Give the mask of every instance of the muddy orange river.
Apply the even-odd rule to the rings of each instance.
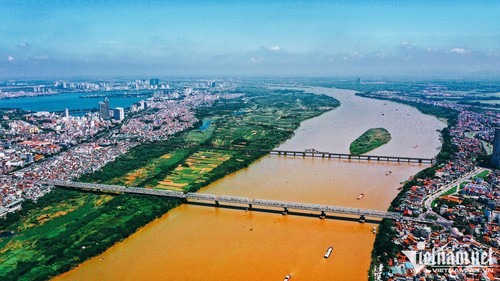
[[[149,224],[122,242],[117,244],[102,254],[84,263],[75,269],[54,279],[57,280],[283,280],[286,274],[292,274],[292,280],[367,280],[371,252],[375,236],[372,232],[377,222],[358,223],[355,218],[350,219],[330,217],[324,220],[319,219],[316,212],[313,216],[283,215],[277,212],[250,211],[243,209],[184,204]],[[212,184],[199,192],[223,195],[231,195],[265,199],[284,200],[362,208],[386,210],[397,193],[402,182],[428,165],[390,163],[382,162],[276,156],[266,156],[249,167]],[[445,125],[433,117],[425,115],[413,108],[395,103],[356,97],[352,91],[321,88],[307,88],[311,92],[330,95],[340,100],[342,104],[339,108],[302,123],[295,136],[280,146],[280,149],[301,150],[312,148],[322,151],[346,153],[351,142],[369,128],[384,127],[392,134],[392,141],[369,154],[426,157],[436,156],[440,145],[439,132]],[[327,260],[323,256],[330,245],[335,249]],[[362,193],[366,194],[361,200],[356,199]]]

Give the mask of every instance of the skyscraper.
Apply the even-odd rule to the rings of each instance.
[[[151,78],[150,80],[150,84],[151,86],[155,86],[159,85],[159,79],[157,78]]]
[[[496,128],[495,131],[493,143],[493,148],[492,163],[495,168],[500,168],[500,128]]]
[[[116,120],[120,121],[124,119],[124,108],[118,107],[114,109],[113,110],[113,118]]]
[[[104,101],[100,102],[99,103],[99,116],[104,119],[108,119],[110,116],[109,112],[110,110],[109,105],[109,101],[106,96],[104,99]]]

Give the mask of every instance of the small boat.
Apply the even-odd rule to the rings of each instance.
[[[403,188],[403,186],[401,186],[396,189],[398,190],[402,190]]]
[[[387,176],[391,174],[392,172],[393,171],[388,171],[388,173],[387,171],[385,175]]]
[[[417,148],[418,146],[419,145],[414,145],[413,149],[414,148]]]
[[[331,254],[333,250],[333,246],[330,246],[325,253],[324,256],[325,259],[329,258],[329,257]]]
[[[284,281],[287,281],[291,279],[292,277],[289,273],[287,276],[286,274]]]
[[[374,234],[376,234],[376,227],[373,227],[372,232]]]
[[[357,198],[357,200],[359,200],[363,198],[364,194],[365,193],[361,193]]]

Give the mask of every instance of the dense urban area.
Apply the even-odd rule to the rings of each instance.
[[[500,271],[498,267],[500,239],[500,198],[498,161],[500,114],[489,104],[461,102],[461,99],[477,99],[487,101],[488,92],[458,91],[446,85],[429,86],[417,91],[397,90],[379,90],[357,94],[366,97],[395,101],[416,107],[424,113],[433,115],[447,122],[448,127],[442,131],[442,148],[437,157],[437,164],[419,173],[412,179],[404,183],[402,191],[392,202],[390,209],[411,216],[435,220],[437,224],[429,225],[409,222],[383,220],[374,246],[371,272],[371,280],[408,280],[416,276],[423,280],[496,280],[500,275]],[[425,249],[437,249],[450,255],[445,255],[441,262],[429,260],[425,265],[435,265],[433,270],[417,271],[404,252],[409,251],[418,251]],[[454,266],[455,256],[449,257],[458,251],[470,257],[470,266]],[[473,253],[488,253],[491,264],[480,261],[480,258],[473,259]],[[496,146],[492,151],[494,137]],[[489,155],[493,152],[493,160]]]
[[[249,85],[243,86],[209,81],[204,83],[194,83],[190,86],[183,85],[178,90],[155,91],[150,98],[131,107],[123,120],[112,120],[106,99],[99,103],[99,111],[86,113],[84,117],[67,116],[67,112],[35,114],[11,109],[3,110],[3,126],[5,134],[2,160],[16,161],[18,165],[8,165],[2,176],[3,201],[3,215],[7,214],[5,220],[0,220],[0,226],[5,237],[1,242],[3,259],[0,269],[2,280],[43,280],[64,272],[101,252],[133,233],[142,226],[181,203],[179,200],[150,197],[94,194],[62,189],[50,189],[51,185],[43,185],[43,180],[78,180],[193,192],[224,176],[247,166],[290,137],[302,121],[321,114],[339,105],[338,100],[322,95],[315,95],[293,90],[275,90]],[[75,143],[62,143],[57,135],[66,135],[66,124],[74,120],[78,129],[95,128],[87,136]],[[42,134],[49,134],[41,138],[55,148],[51,155],[37,153],[38,145],[28,146],[21,144]],[[11,123],[40,129],[21,132],[11,130]],[[52,124],[56,129],[41,129],[42,124]]]
[[[16,248],[6,243],[16,232],[50,226],[49,221],[73,212],[83,215],[87,206],[102,206],[102,211],[114,216],[107,208],[127,205],[133,211],[133,205],[143,199],[133,196],[112,199],[109,195],[79,195],[74,191],[54,189],[39,182],[46,180],[79,180],[194,192],[209,183],[249,164],[292,135],[302,121],[333,109],[339,105],[336,100],[299,91],[269,90],[268,85],[282,85],[275,81],[263,81],[264,88],[254,81],[246,85],[230,80],[181,81],[170,85],[156,78],[143,80],[112,82],[11,82],[0,84],[0,100],[23,97],[99,92],[103,99],[91,111],[75,116],[68,109],[55,112],[31,112],[20,109],[1,109],[0,148],[0,218],[0,253],[10,254],[0,273],[7,280],[20,276],[42,280],[67,270],[98,253],[180,202],[173,200],[161,204],[151,198],[150,205],[158,204],[141,221],[134,221],[132,213],[126,213],[132,218],[119,225],[123,233],[103,242],[100,248],[66,259],[61,256],[67,246],[74,242],[70,238],[50,251],[41,248],[69,233],[61,230],[51,238],[41,238],[30,232],[27,237],[37,237],[37,246],[17,241]],[[371,83],[358,80],[353,82],[295,81],[286,85],[315,85],[355,89],[362,97],[388,100],[413,106],[446,122],[447,127],[441,131],[442,145],[435,164],[402,183],[401,190],[388,209],[408,216],[435,221],[430,225],[408,220],[395,221],[387,219],[381,221],[375,241],[369,275],[370,280],[498,280],[500,253],[500,136],[500,114],[497,109],[499,85],[476,82],[453,83],[434,81],[419,83]],[[458,251],[471,256],[478,252],[488,252],[490,263],[486,266],[478,260],[467,267],[450,266],[443,270],[430,264],[418,269],[405,253],[436,248],[449,253]],[[109,108],[109,97],[102,92],[112,92],[116,96],[130,95],[146,97],[129,108]],[[16,252],[18,248],[44,255],[43,266],[34,270],[35,263],[24,260]],[[48,210],[54,210],[53,215],[37,211],[37,204]],[[95,226],[100,222],[97,210],[90,219]],[[64,222],[66,229],[77,229],[80,225]],[[86,245],[90,242],[82,238],[76,246]],[[85,238],[85,227],[78,234]],[[62,206],[63,199],[67,201],[67,206]],[[112,231],[106,227],[103,233]]]
[[[4,216],[7,212],[17,210],[21,205],[22,200],[28,199],[35,200],[49,191],[36,182],[42,179],[56,179],[65,180],[74,179],[81,175],[99,170],[109,162],[122,155],[141,142],[164,140],[170,136],[189,128],[199,121],[193,112],[196,108],[207,106],[220,99],[231,99],[241,96],[241,94],[227,94],[228,88],[215,87],[215,82],[209,80],[205,85],[195,84],[196,90],[190,87],[185,87],[180,91],[157,91],[152,98],[133,105],[127,111],[127,116],[125,120],[123,108],[115,113],[109,107],[109,102],[106,98],[98,104],[99,112],[90,112],[82,116],[70,116],[67,110],[62,114],[51,112],[26,112],[20,109],[3,109],[0,133],[2,137],[0,151],[1,172],[0,216]],[[94,91],[105,90],[155,90],[159,87],[163,89],[170,87],[164,84],[158,85],[158,79],[151,79],[127,84],[110,86],[110,83],[81,83],[55,82],[53,86],[41,85],[32,86],[32,90],[28,91],[27,86],[16,83],[2,87],[1,97],[6,98],[52,94],[59,94],[58,89]]]

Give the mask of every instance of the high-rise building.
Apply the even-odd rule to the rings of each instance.
[[[113,110],[113,117],[115,120],[122,121],[124,118],[124,108],[118,107],[114,109]]]
[[[68,108],[65,108],[65,119],[66,121],[69,120],[69,112]]]
[[[145,101],[144,100],[140,100],[142,101],[139,101],[139,110],[142,110],[147,109],[147,105]]]
[[[108,119],[110,118],[110,114],[109,112],[110,110],[109,105],[109,101],[106,96],[104,99],[104,101],[100,102],[99,103],[99,116],[104,119]]]
[[[493,143],[493,148],[492,163],[495,168],[500,168],[500,128],[496,128],[495,131]]]
[[[151,78],[150,81],[149,80],[151,86],[155,86],[159,85],[159,79],[157,78]]]

